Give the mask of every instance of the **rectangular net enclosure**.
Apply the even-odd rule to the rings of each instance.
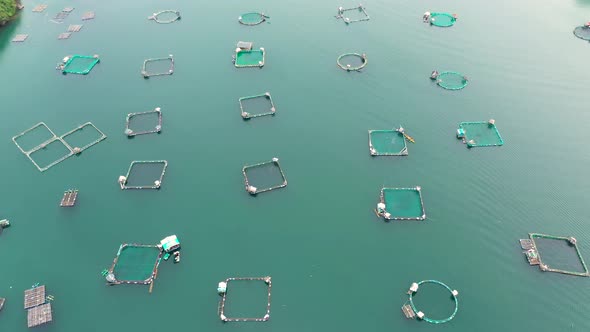
[[[274,115],[276,111],[275,105],[269,92],[261,94],[252,96],[243,97],[239,98],[240,109],[242,118],[247,119],[270,115]]]
[[[148,78],[154,76],[172,75],[174,72],[174,58],[172,54],[171,54],[166,57],[156,58],[152,58],[144,60],[141,73],[144,78]]]
[[[90,121],[81,125],[62,135],[61,139],[66,142],[75,154],[78,154],[87,149],[97,144],[108,137],[94,125]]]
[[[17,34],[12,40],[12,42],[23,42],[28,38],[28,34]]]
[[[338,13],[335,17],[338,19],[342,19],[346,24],[354,23],[355,22],[368,21],[370,18],[364,6],[360,5],[359,6],[350,8],[346,8],[340,7],[338,9]]]
[[[369,130],[369,151],[372,156],[408,156],[408,150],[406,142],[406,138],[403,133],[396,130]]]
[[[272,160],[265,162],[247,166],[244,166],[242,170],[245,182],[246,191],[252,195],[286,187],[287,185],[287,181],[283,171],[279,163],[279,158],[273,158]]]
[[[62,63],[58,64],[57,69],[62,71],[63,74],[76,74],[85,75],[89,73],[94,67],[94,66],[100,62],[99,56],[97,55],[90,56],[86,55],[73,55],[67,56],[62,60]]]
[[[421,187],[418,186],[413,188],[382,188],[380,195],[380,200],[375,211],[377,215],[389,220],[423,220],[426,218],[421,191]]]
[[[156,277],[158,268],[162,257],[162,250],[156,245],[132,244],[125,243],[121,245],[114,260],[112,265],[108,270],[106,274],[106,279],[110,285],[125,284],[141,284],[146,285],[151,284]]]
[[[133,161],[130,165],[127,174],[119,177],[119,182],[121,189],[160,189],[166,170],[168,164],[166,160],[154,160],[152,161]]]
[[[263,67],[265,63],[265,51],[263,47],[257,50],[250,49],[250,50],[246,49],[236,48],[236,53],[234,59],[234,63],[235,67],[239,68],[248,67]]]
[[[571,275],[589,277],[590,273],[578,247],[577,240],[573,237],[556,236],[537,233],[529,233],[529,239],[521,239],[520,243],[524,253],[530,265],[539,265],[541,271],[561,273]]]
[[[133,137],[139,135],[155,133],[160,133],[162,128],[162,114],[161,109],[158,107],[153,110],[144,112],[130,113],[127,115],[126,122],[125,134],[129,137]]]
[[[495,125],[495,120],[491,119],[489,121],[473,122],[461,122],[457,131],[457,137],[463,141],[467,146],[468,148],[475,147],[479,147],[500,146],[504,144],[504,142],[500,134]]]
[[[26,153],[27,156],[31,161],[40,171],[44,171],[54,166],[70,157],[74,154],[67,144],[60,138],[57,138],[47,143],[43,144],[29,153]]]
[[[270,318],[272,281],[270,276],[264,277],[243,277],[229,278],[218,283],[218,294],[222,297],[219,304],[218,310],[220,318],[223,322],[261,322],[268,321]],[[258,305],[246,300],[245,297],[256,297],[261,304],[263,303],[267,305],[258,309]],[[255,290],[257,294],[248,294],[247,289]],[[245,305],[241,305],[233,302],[240,302]],[[231,290],[232,296],[227,296]]]
[[[36,147],[45,143],[48,143],[53,140],[57,138],[57,136],[44,122],[40,122],[32,127],[20,133],[12,138],[13,141],[22,153],[30,152]]]

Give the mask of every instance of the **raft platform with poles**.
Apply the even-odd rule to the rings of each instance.
[[[41,5],[36,5],[32,10],[32,12],[40,13],[44,11],[48,6],[49,5],[43,4],[39,4]]]
[[[408,299],[401,308],[403,313],[407,319],[412,319],[417,318],[426,322],[434,324],[440,324],[448,322],[453,319],[456,315],[458,311],[458,294],[459,294],[457,290],[453,290],[448,286],[440,281],[434,280],[424,280],[417,283],[413,282],[407,293],[408,295]],[[455,306],[454,310],[451,315],[446,318],[440,319],[434,319],[427,316],[421,311],[417,309],[413,301],[413,298],[418,291],[419,290],[419,286],[425,284],[433,284],[441,286],[449,291],[454,302]]]
[[[152,58],[144,60],[141,73],[143,77],[147,79],[148,78],[154,76],[172,75],[174,72],[175,67],[174,62],[174,58],[172,54],[170,54],[166,57],[156,58]],[[161,61],[169,61],[170,65],[169,69],[165,71],[159,72],[151,72],[147,70],[147,65],[152,62],[158,62]]]
[[[552,272],[570,275],[588,277],[590,276],[590,272],[582,256],[577,244],[577,240],[573,237],[569,237],[549,235],[538,233],[529,233],[529,239],[520,239],[520,245],[530,265],[539,265],[540,270],[546,272]],[[583,272],[571,271],[552,268],[542,261],[542,258],[537,246],[535,239],[545,239],[566,241],[575,248],[576,254],[583,268]]]
[[[359,6],[350,8],[346,8],[340,7],[338,9],[338,14],[334,18],[341,19],[347,24],[353,23],[356,22],[368,21],[370,18],[365,8],[362,4],[359,4]],[[350,12],[351,11],[356,11],[360,12],[362,17],[356,19],[352,19],[349,17],[345,16],[346,12]]]
[[[286,187],[287,185],[287,181],[284,173],[279,163],[279,159],[276,157],[269,161],[243,167],[242,172],[244,177],[246,190],[249,194],[254,195],[265,192]],[[273,167],[277,169],[280,177],[280,182],[274,185],[264,188],[258,188],[252,184],[252,180],[248,176],[248,171],[263,167]]]
[[[88,20],[94,19],[95,17],[95,12],[93,11],[88,11],[83,14],[81,19],[85,21]]]
[[[261,322],[268,321],[270,318],[271,301],[272,281],[270,275],[265,277],[238,277],[228,278],[218,284],[218,294],[222,296],[219,304],[218,311],[220,318],[223,322]],[[227,317],[225,313],[225,305],[227,298],[227,287],[231,281],[260,281],[264,282],[267,286],[267,304],[265,314],[261,317]]]
[[[160,133],[162,128],[162,113],[160,107],[156,107],[155,109],[151,111],[131,113],[128,114],[126,120],[125,134],[129,137],[140,135],[155,133]],[[132,119],[151,115],[154,114],[157,116],[157,120],[153,128],[153,129],[144,130],[140,130],[136,131],[131,128],[132,127],[131,123]]]
[[[61,201],[60,204],[61,207],[72,207],[75,205],[78,194],[78,190],[76,189],[72,189],[65,191]]]
[[[50,300],[54,298],[51,296],[46,296],[46,290],[45,285],[41,285],[35,284],[32,288],[24,291],[24,307],[27,311],[27,323],[29,328],[45,324],[52,321],[52,313],[51,304],[45,302],[49,299]]]

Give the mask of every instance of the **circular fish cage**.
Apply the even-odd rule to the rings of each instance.
[[[448,322],[454,318],[458,311],[458,292],[452,289],[448,286],[440,281],[434,280],[424,280],[417,283],[418,286],[425,284],[433,284],[441,286],[448,290],[454,302],[455,307],[451,315],[443,319],[433,319],[429,317],[422,313],[422,316],[419,316],[419,318],[429,323],[436,324],[440,324]],[[417,309],[413,301],[413,297],[417,290],[409,292],[409,303],[412,309],[417,313],[421,313],[421,311]]]
[[[153,14],[153,15],[148,17],[149,20],[153,20],[157,23],[162,24],[169,24],[181,19],[181,16],[179,11],[175,10],[163,10]]]
[[[439,27],[450,27],[454,25],[457,19],[456,15],[447,13],[431,13],[430,16],[430,24]]]
[[[468,83],[467,77],[460,73],[451,71],[447,71],[439,73],[435,78],[437,85],[447,90],[460,90],[466,87]]]
[[[350,53],[346,53],[339,56],[337,60],[337,65],[342,69],[348,71],[359,71],[366,66],[368,62],[366,54]],[[359,61],[361,62],[357,64],[352,64],[353,60]]]
[[[249,26],[253,26],[258,25],[266,21],[267,18],[270,18],[267,16],[263,14],[265,13],[252,12],[248,12],[250,13],[245,13],[241,15],[238,19],[239,23],[245,25]]]
[[[578,38],[588,41],[590,41],[590,26],[578,26],[573,30],[573,34]]]

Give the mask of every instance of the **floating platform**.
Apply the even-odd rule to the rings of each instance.
[[[95,18],[95,12],[93,11],[88,11],[83,14],[81,19],[84,20],[90,20]]]
[[[529,239],[520,239],[521,247],[525,250],[524,253],[530,265],[538,265],[542,272],[552,272],[570,275],[588,277],[590,276],[590,272],[582,256],[577,244],[577,240],[573,237],[569,237],[549,235],[538,233],[529,233]],[[550,267],[550,266],[542,261],[542,256],[534,239],[540,239],[559,240],[568,242],[572,246],[574,247],[577,257],[584,271],[571,271],[558,269]]]
[[[24,291],[24,309],[28,309],[45,303],[46,297],[46,293],[45,284],[37,287],[29,289]]]
[[[72,190],[72,189],[64,192],[64,194],[60,204],[61,207],[72,207],[75,205],[78,194],[78,190]]]
[[[60,33],[58,36],[58,40],[70,39],[69,38],[71,37],[71,33],[69,32],[63,32],[65,33]]]
[[[225,286],[221,288],[218,286],[218,292],[222,297],[219,304],[219,313],[220,319],[224,322],[261,322],[268,321],[270,318],[271,301],[272,281],[270,275],[265,277],[244,277],[228,278],[224,281],[219,284]],[[264,282],[267,286],[267,304],[265,314],[261,317],[227,317],[225,313],[225,306],[227,299],[228,294],[227,287],[231,282],[235,282],[238,281],[260,281]]]
[[[338,19],[342,19],[346,24],[357,22],[368,21],[370,18],[364,6],[363,7],[360,3],[358,7],[347,8],[339,7],[338,9],[338,13],[335,17]],[[353,19],[351,14],[356,14],[359,16]]]
[[[64,7],[66,8],[62,9],[62,12],[66,13],[70,13],[76,8],[72,7]]]
[[[52,310],[50,302],[42,305],[29,309],[27,315],[27,320],[29,328],[41,325],[52,322]]]
[[[239,98],[240,109],[242,118],[246,120],[249,119],[258,117],[271,115],[275,115],[276,109],[270,93],[267,92],[262,94],[251,96],[243,97]],[[253,109],[247,104],[260,102],[261,101],[267,105],[256,105],[258,109]]]
[[[83,25],[69,25],[67,32],[78,32],[82,29]]]
[[[12,40],[12,42],[23,42],[27,39],[29,35],[27,34],[17,34]]]
[[[402,311],[407,319],[413,319],[417,316],[416,315],[412,308],[409,304],[406,304],[402,306]]]
[[[276,157],[269,161],[243,167],[242,171],[244,178],[246,191],[252,195],[286,187],[287,185],[287,181],[283,171],[279,163],[279,159]],[[275,179],[267,179],[270,175]]]
[[[41,4],[36,6],[32,9],[32,12],[40,13],[44,11],[44,10],[49,6],[45,4]]]

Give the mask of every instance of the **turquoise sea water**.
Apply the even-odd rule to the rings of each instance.
[[[542,272],[527,264],[518,243],[529,231],[577,237],[582,254],[590,260],[590,213],[587,207],[590,165],[586,60],[590,44],[574,37],[571,31],[590,17],[590,2],[581,0],[513,1],[363,1],[372,20],[348,25],[334,18],[339,6],[356,6],[355,1],[247,1],[197,2],[148,0],[141,2],[53,1],[41,15],[30,11],[37,2],[25,2],[26,9],[15,23],[0,30],[0,68],[3,96],[0,144],[2,179],[0,215],[14,224],[1,235],[0,296],[8,299],[0,317],[0,331],[27,331],[22,292],[36,282],[46,285],[53,302],[54,322],[41,331],[226,331],[425,331],[434,329],[448,331],[588,331],[589,279]],[[41,174],[15,146],[11,137],[43,120],[58,136],[89,120],[109,136],[106,140]],[[111,264],[121,242],[155,243],[169,234],[177,234],[182,245],[182,263],[162,262],[152,295],[145,286],[107,286],[100,272]],[[222,323],[217,316],[217,283],[230,276],[273,276],[271,319],[265,323]],[[405,319],[400,310],[411,282],[436,278],[459,290],[459,312],[452,322],[437,326]],[[423,222],[384,222],[373,215],[381,187],[411,187],[421,185],[427,217]],[[251,198],[244,190],[241,167],[279,157],[290,185],[286,188]],[[167,160],[169,165],[160,191],[121,191],[116,181],[133,160]],[[402,124],[414,139],[407,157],[369,157],[367,130],[389,129]],[[506,145],[501,147],[467,149],[454,135],[461,121],[485,121],[493,117]],[[127,138],[124,133],[126,114],[157,108],[163,109],[163,133]],[[277,115],[244,121],[240,116],[238,98],[270,91],[277,108]],[[240,39],[266,49],[266,62],[263,69],[236,69],[230,62]],[[54,66],[68,54],[100,55],[101,61],[88,76],[61,75]],[[462,91],[444,91],[427,78],[434,69],[459,71],[469,77],[469,85]],[[453,310],[447,294],[425,287],[415,302],[437,317]],[[163,57],[174,54],[175,74],[144,79],[140,73],[144,59]],[[341,71],[336,65],[338,55],[350,52],[367,53],[368,65],[361,73]],[[460,18],[452,28],[433,28],[421,22],[426,10],[456,12]],[[259,289],[244,289],[233,295],[252,294],[251,304],[242,297],[234,303],[236,312],[259,312]],[[238,15],[258,9],[270,15],[270,22],[251,28],[239,24]],[[160,9],[179,9],[183,20],[166,26],[146,19]],[[64,189],[80,189],[77,205],[73,210],[58,207]],[[65,5],[77,7],[61,25],[49,21]],[[69,24],[85,24],[69,40],[56,40]],[[81,23],[80,16],[87,10],[96,10],[96,19]],[[23,44],[9,42],[18,33],[30,34]]]

